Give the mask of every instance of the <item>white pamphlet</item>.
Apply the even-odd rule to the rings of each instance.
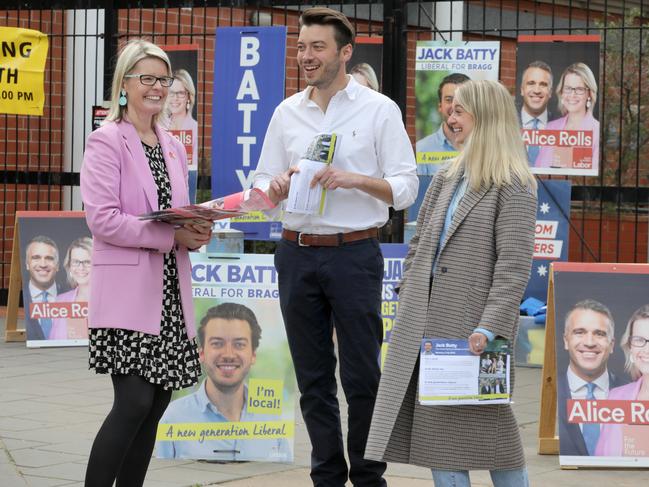
[[[510,379],[511,355],[511,343],[505,340],[496,339],[489,343],[483,353],[479,356],[471,353],[467,340],[449,339],[430,339],[424,338],[421,342],[418,392],[420,405],[496,404],[511,402]]]
[[[286,210],[289,212],[305,214],[322,214],[324,208],[325,190],[320,183],[312,188],[310,186],[312,180],[317,172],[327,167],[327,163],[314,161],[305,159],[301,159],[297,165],[299,172],[293,173],[291,178]]]

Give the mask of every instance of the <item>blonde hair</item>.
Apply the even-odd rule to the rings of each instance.
[[[562,74],[556,90],[558,100],[557,104],[558,108],[563,115],[564,115],[568,112],[562,102],[561,97],[565,81],[565,77],[569,74],[574,74],[580,77],[580,78],[589,90],[588,94],[590,101],[590,105],[586,104],[586,111],[591,113],[597,100],[597,83],[593,73],[589,67],[584,63],[578,62],[567,67]]]
[[[631,350],[630,341],[633,331],[633,326],[635,322],[641,319],[649,319],[649,304],[642,306],[634,312],[628,322],[624,333],[621,338],[620,345],[625,355],[625,369],[630,375],[633,380],[637,380],[642,374],[633,361],[630,350]]]
[[[188,102],[187,112],[191,113],[196,100],[196,91],[194,83],[191,76],[187,70],[183,69],[179,69],[173,72],[173,76],[175,79],[182,83],[184,87],[188,94]]]
[[[71,261],[71,253],[75,248],[79,248],[85,250],[92,256],[92,248],[93,242],[90,237],[80,237],[72,242],[67,249],[66,254],[64,261],[64,267],[66,271],[67,275],[67,280],[71,287],[77,287],[78,285],[77,281],[75,280],[70,271]]]
[[[129,73],[140,60],[147,58],[156,58],[162,61],[166,64],[168,71],[168,75],[172,76],[171,64],[167,55],[161,48],[150,42],[140,39],[136,39],[130,41],[124,46],[119,55],[114,72],[111,90],[111,99],[108,114],[105,121],[118,121],[122,120],[126,107],[119,105],[120,92],[122,88],[124,80],[124,76]],[[153,118],[153,123],[155,124],[160,114],[156,114]]]
[[[368,87],[375,91],[379,92],[379,83],[375,72],[371,65],[367,63],[360,63],[352,67],[349,74],[353,74],[357,73],[364,77],[367,81]]]
[[[522,140],[518,118],[513,98],[503,85],[494,81],[473,81],[469,80],[457,86],[454,97],[454,102],[462,106],[466,112],[472,116],[474,123],[473,129],[467,138],[459,155],[450,164],[447,177],[453,177],[464,172],[472,189],[477,190],[483,185],[488,186],[493,185],[500,186],[512,183],[512,176],[516,176],[522,184],[527,185],[532,189],[536,189],[536,181],[529,168],[525,148]]]

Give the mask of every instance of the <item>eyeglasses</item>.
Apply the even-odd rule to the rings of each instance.
[[[168,96],[171,98],[172,97],[181,98],[185,98],[188,96],[188,92],[186,91],[171,91],[173,92],[169,92]]]
[[[87,268],[91,266],[91,260],[80,260],[72,259],[70,262],[70,266],[76,268],[85,267]]]
[[[582,96],[583,95],[589,90],[587,87],[572,87],[564,86],[562,89],[562,94],[566,95],[575,94]]]
[[[638,348],[643,348],[648,342],[649,344],[649,339],[639,336],[631,336],[629,340],[630,345],[633,347]]]
[[[128,74],[123,77],[126,78],[139,78],[141,84],[148,86],[152,86],[156,84],[157,81],[159,81],[162,87],[170,87],[174,81],[173,77],[166,76],[158,77],[153,75],[141,74]]]

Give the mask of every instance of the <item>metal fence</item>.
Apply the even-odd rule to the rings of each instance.
[[[142,36],[160,44],[199,44],[199,70],[198,91],[204,94],[198,102],[200,120],[199,198],[209,197],[211,149],[211,118],[214,36],[217,26],[288,25],[286,96],[304,87],[294,58],[300,10],[318,3],[342,10],[354,22],[359,35],[383,38],[382,90],[401,106],[410,136],[414,142],[414,48],[417,40],[499,40],[501,44],[501,79],[514,93],[516,38],[523,34],[599,34],[601,38],[601,167],[600,176],[573,178],[570,259],[578,261],[646,262],[649,165],[649,88],[648,83],[649,1],[443,1],[439,2],[369,1],[331,3],[309,2],[163,0],[143,1],[4,1],[0,7],[0,25],[35,29],[47,34],[50,44],[45,80],[46,102],[43,117],[0,114],[0,171],[3,177],[0,195],[0,222],[2,226],[2,243],[0,304],[6,303],[15,210],[63,210],[82,209],[78,188],[85,139],[91,128],[91,106],[101,104],[109,90],[113,64],[120,45],[130,38]],[[397,239],[403,232],[402,213],[396,213],[386,238]]]

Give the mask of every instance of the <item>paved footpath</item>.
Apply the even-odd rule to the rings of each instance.
[[[86,347],[26,349],[24,343],[4,343],[4,319],[0,319],[0,433],[0,487],[26,487],[83,486],[85,467],[92,441],[112,402],[112,389],[109,378],[96,375],[87,369],[87,352]],[[261,463],[213,463],[209,462],[153,459],[145,483],[146,487],[224,486],[229,487],[306,487],[311,486],[308,469],[310,448],[304,425],[300,418],[296,423],[295,463],[290,465]],[[518,368],[514,408],[519,422],[528,461],[532,487],[649,487],[649,471],[560,470],[557,456],[540,456],[536,453],[539,407],[540,369]],[[428,469],[390,464],[387,473],[388,484],[392,487],[433,487]],[[487,472],[474,472],[472,478],[474,487],[492,486]]]

